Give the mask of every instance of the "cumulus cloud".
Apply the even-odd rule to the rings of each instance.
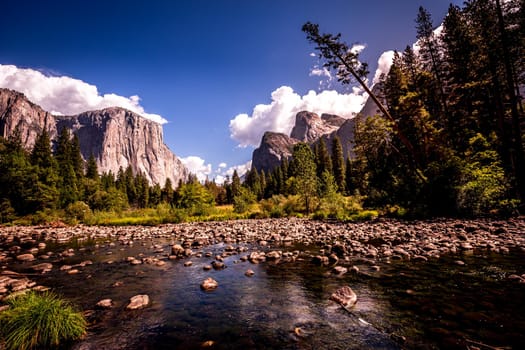
[[[282,86],[271,92],[271,102],[268,104],[259,104],[254,107],[251,115],[245,114],[240,114],[230,121],[229,125],[231,138],[239,142],[239,146],[244,147],[250,146],[257,147],[265,131],[271,131],[289,134],[295,121],[295,115],[299,112],[305,110],[320,114],[323,113],[335,114],[345,118],[349,118],[359,112],[367,98],[361,90],[355,87],[351,93],[344,94],[331,90],[327,90],[317,93],[312,90],[302,97],[289,86]]]
[[[251,169],[251,160],[243,164],[228,167],[226,163],[223,162],[219,163],[216,170],[214,170],[212,164],[206,162],[206,160],[198,156],[190,156],[181,158],[182,163],[187,167],[190,173],[194,174],[201,183],[205,181],[206,179],[213,180],[218,184],[223,184],[227,178],[231,179],[236,169],[238,174],[241,178],[247,171]]]
[[[13,65],[0,65],[0,87],[16,90],[23,93],[33,102],[41,106],[43,109],[55,114],[68,115],[76,114],[90,110],[101,109],[114,106],[123,107],[157,123],[163,124],[168,121],[158,114],[146,113],[144,109],[140,104],[140,100],[139,96],[135,95],[128,97],[121,96],[113,93],[101,95],[96,86],[87,83],[81,80],[65,76],[54,76],[46,75],[39,71],[32,69],[25,69],[19,68]]]
[[[373,80],[373,84],[376,84],[379,80],[382,74],[388,74],[389,71],[392,64],[392,61],[394,56],[394,52],[393,50],[389,50],[382,53],[378,60],[378,64]]]
[[[251,168],[252,163],[251,160],[247,162],[246,163],[230,167],[227,169],[219,169],[215,177],[215,182],[218,184],[223,184],[226,180],[227,177],[231,180],[232,177],[235,170],[236,170],[239,177],[241,177],[245,175]]]
[[[350,50],[352,52],[355,54],[358,54],[362,52],[366,47],[366,45],[364,44],[354,44]]]
[[[206,180],[212,172],[212,167],[210,163],[206,164],[205,160],[197,156],[189,156],[184,158],[180,158],[185,167],[189,170],[189,172],[197,176],[197,179],[202,182]]]

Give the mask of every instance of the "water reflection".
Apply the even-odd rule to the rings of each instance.
[[[89,242],[73,255],[59,264],[77,264],[88,259],[94,264],[84,266],[78,275],[68,275],[57,268],[50,273],[39,277],[39,283],[50,286],[86,310],[92,310],[91,319],[95,321],[86,340],[76,345],[77,349],[197,349],[205,347],[216,349],[408,349],[466,348],[468,339],[498,346],[522,347],[525,343],[525,300],[524,286],[505,279],[508,274],[525,271],[524,254],[515,252],[506,256],[462,257],[466,265],[455,264],[458,257],[447,257],[426,263],[404,262],[380,263],[381,271],[368,274],[335,276],[326,268],[313,266],[306,255],[295,261],[254,264],[242,262],[237,254],[224,258],[227,269],[204,271],[202,266],[210,264],[213,258],[203,256],[209,251],[212,257],[225,251],[222,244],[204,248],[202,258],[192,257],[193,266],[185,267],[182,260],[169,261],[163,266],[142,264],[134,266],[125,261],[128,256],[140,256],[166,259],[170,241],[152,240],[141,244],[126,246]],[[350,285],[358,295],[357,305],[349,312],[329,301],[330,294],[343,285]],[[149,294],[152,306],[142,310],[128,311],[125,307],[130,297],[137,294]],[[219,287],[212,292],[203,292],[198,286],[208,276],[219,282]],[[96,310],[93,306],[104,297],[114,299],[115,307],[110,310]],[[254,277],[246,277],[243,273],[249,268],[255,271]],[[279,247],[292,251],[298,247]]]

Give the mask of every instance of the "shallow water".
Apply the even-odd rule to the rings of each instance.
[[[224,258],[227,269],[204,271],[202,266],[210,264],[214,256],[224,252],[224,244],[206,247],[196,251],[212,253],[212,257],[190,258],[171,261],[166,260],[170,241],[152,239],[130,246],[117,244],[86,242],[76,245],[74,256],[64,259],[56,259],[54,271],[33,278],[39,283],[50,287],[85,310],[92,310],[88,317],[92,324],[87,338],[74,348],[81,349],[275,349],[465,349],[468,341],[517,349],[525,347],[525,285],[509,280],[507,275],[525,272],[525,255],[515,252],[505,255],[487,255],[451,256],[425,262],[393,261],[374,262],[381,270],[372,270],[370,262],[355,260],[347,264],[359,266],[361,273],[336,276],[330,273],[330,268],[313,266],[304,247],[267,247],[263,249],[295,250],[300,248],[302,252],[296,260],[252,264],[238,260],[258,247],[243,245],[248,251]],[[358,303],[349,313],[328,299],[337,288],[349,284],[358,296]],[[138,294],[148,294],[152,303],[147,309],[131,311],[125,309],[130,297]],[[145,264],[132,266],[124,260],[129,256],[139,257],[141,253],[146,257],[159,257],[167,263],[161,267]],[[80,273],[72,276],[57,268],[63,264],[73,265],[89,259],[94,264],[78,267]],[[203,292],[198,285],[209,276],[218,281],[219,287],[211,292]],[[116,306],[109,310],[97,310],[94,305],[103,298],[112,298]],[[27,264],[14,264],[13,269],[23,272]],[[243,273],[249,268],[255,271],[255,276],[247,277]],[[194,263],[189,268],[182,265],[188,259]],[[318,248],[306,247],[314,255]],[[466,263],[461,266],[455,263],[459,258]],[[163,251],[159,251],[153,245],[162,245]]]

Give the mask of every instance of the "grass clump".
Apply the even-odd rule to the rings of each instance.
[[[82,314],[74,310],[72,306],[52,293],[37,293],[32,291],[25,294],[12,298],[7,301],[9,308],[0,313],[0,334],[3,347],[7,350],[15,349],[24,350],[38,348],[55,348],[62,344],[82,339],[86,332],[86,322]]]

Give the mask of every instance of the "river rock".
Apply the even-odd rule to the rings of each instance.
[[[203,281],[200,286],[204,291],[210,291],[216,289],[218,286],[218,282],[213,279],[210,277],[209,277]]]
[[[53,266],[51,263],[40,263],[42,264],[38,264],[31,267],[32,270],[35,271],[43,273],[48,272],[52,270]]]
[[[218,270],[224,269],[225,268],[225,264],[223,262],[217,261],[213,261],[211,264],[213,268],[213,269]]]
[[[175,256],[180,256],[184,254],[185,250],[180,244],[174,244],[171,249],[171,254]]]
[[[95,305],[100,308],[107,309],[111,308],[113,306],[113,302],[112,299],[105,299],[101,300]]]
[[[138,295],[134,296],[130,299],[130,303],[128,304],[126,308],[130,310],[142,309],[149,305],[150,301],[149,296],[145,294],[141,295]]]
[[[317,255],[312,258],[312,263],[313,263],[320,266],[325,265],[329,265],[329,258],[325,256]]]
[[[333,268],[332,272],[337,275],[342,275],[348,272],[347,267],[337,266]]]
[[[357,296],[353,290],[348,286],[344,286],[335,291],[331,296],[330,299],[338,303],[345,308],[350,308],[354,306],[356,304],[357,300]]]
[[[328,258],[329,262],[330,265],[334,265],[338,263],[339,259],[337,255],[334,253],[332,254],[330,254]]]
[[[247,271],[246,269],[245,276],[250,277],[254,275],[255,273],[253,270],[249,269]]]
[[[271,251],[267,253],[266,254],[266,259],[269,260],[279,260],[282,256],[282,252],[280,251]]]
[[[16,259],[20,261],[31,261],[35,260],[35,258],[33,254],[28,253],[26,254],[22,254],[17,256]]]

